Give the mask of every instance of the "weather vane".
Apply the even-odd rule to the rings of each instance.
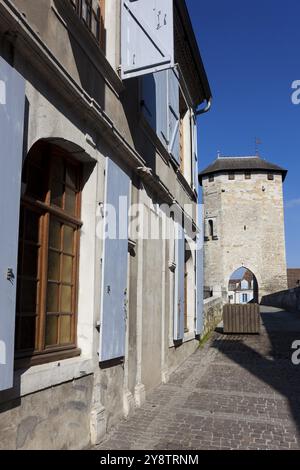
[[[255,152],[256,156],[259,156],[259,145],[263,144],[262,143],[261,139],[256,137],[255,140]]]

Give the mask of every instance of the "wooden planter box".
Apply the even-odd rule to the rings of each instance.
[[[228,304],[223,307],[223,323],[224,333],[239,334],[260,334],[260,306],[257,304]]]

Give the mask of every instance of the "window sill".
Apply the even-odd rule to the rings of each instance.
[[[190,331],[186,333],[185,332],[183,340],[176,346],[174,343],[174,339],[173,338],[169,338],[169,349],[172,349],[176,347],[180,347],[179,348],[184,344],[188,342],[194,341],[198,341],[196,337],[194,332],[190,332]]]
[[[95,369],[95,362],[92,358],[79,356],[75,357],[38,365],[34,365],[26,369],[21,369],[15,370],[14,377],[14,387],[11,389],[0,393],[0,402],[9,401],[15,399],[46,389],[92,374]]]
[[[37,354],[30,357],[21,357],[15,359],[15,370],[26,369],[33,366],[40,365],[52,362],[56,362],[71,358],[81,356],[81,350],[77,348],[72,348],[74,349],[70,349],[52,352],[41,354]]]

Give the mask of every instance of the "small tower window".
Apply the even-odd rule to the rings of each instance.
[[[214,224],[213,220],[209,220],[209,235],[212,239],[214,236]]]
[[[231,180],[235,180],[235,173],[234,172],[230,172],[228,175],[228,179]]]
[[[214,182],[214,177],[215,176],[211,175],[209,177],[209,182]]]
[[[245,172],[245,178],[246,180],[250,180],[251,178],[251,172]]]
[[[274,179],[274,174],[268,174],[268,179],[269,181],[273,181]]]

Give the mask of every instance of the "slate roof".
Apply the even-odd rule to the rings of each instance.
[[[240,156],[232,157],[227,157],[223,156],[216,159],[216,160],[201,172],[199,173],[199,177],[200,185],[202,182],[202,177],[208,175],[216,173],[228,172],[233,171],[248,171],[261,172],[259,171],[276,172],[281,173],[284,181],[287,174],[287,170],[277,165],[267,161],[257,156],[248,156],[244,157]]]

